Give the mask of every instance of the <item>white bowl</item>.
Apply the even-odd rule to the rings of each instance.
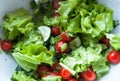
[[[10,81],[10,78],[17,65],[17,64],[10,55],[8,55],[3,52],[4,53],[0,54],[0,81]],[[8,12],[14,11],[14,10],[18,8],[23,7],[29,10],[30,10],[29,3],[32,0],[0,0],[0,24],[2,23],[2,19],[4,15]],[[111,68],[109,73],[103,77],[100,81],[120,81],[120,64],[116,65],[111,65]],[[114,10],[114,19],[120,20],[120,0],[98,0],[98,2],[104,4]],[[120,33],[120,26],[117,26],[113,31],[113,33]],[[0,28],[0,37],[2,36],[2,32]]]

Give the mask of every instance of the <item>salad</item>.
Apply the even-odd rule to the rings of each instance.
[[[1,38],[1,44],[0,42],[1,49],[12,56],[14,60],[19,64],[15,71],[11,77],[11,81],[92,81],[99,80],[110,71],[110,64],[120,64],[120,34],[114,34],[110,33],[116,26],[117,24],[115,20],[113,20],[113,11],[109,8],[101,4],[98,4],[96,0],[34,0],[30,2],[32,13],[23,8],[18,9],[11,13],[7,13],[4,17],[2,25],[4,30],[4,38],[5,39]]]

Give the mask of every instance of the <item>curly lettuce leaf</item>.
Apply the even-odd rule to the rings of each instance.
[[[57,12],[62,16],[65,18],[69,18],[68,17],[69,14],[80,1],[81,0],[65,0],[67,1],[62,1],[60,2],[60,6],[56,12]]]
[[[18,38],[17,41],[17,43],[15,43],[14,48],[14,52],[21,50],[22,47],[27,45],[31,44],[31,43],[36,45],[41,44],[43,44],[43,39],[41,34],[40,31],[36,30],[32,30],[31,32],[27,33],[25,33],[27,34],[23,36]]]
[[[72,18],[74,19],[68,19],[73,21],[69,23],[68,24],[67,31],[72,33],[72,34],[76,33],[76,31],[73,31],[73,29],[77,30],[77,34],[78,33],[86,34],[91,35],[92,38],[97,37],[101,37],[101,35],[103,35],[107,32],[111,31],[113,28],[113,23],[112,14],[112,10],[111,10],[107,8],[102,5],[98,4],[93,4],[89,5],[85,4],[80,4],[80,6],[77,6],[74,12],[77,14],[73,14],[76,16],[74,17]],[[80,18],[76,19],[76,17],[78,17],[80,14]]]
[[[95,62],[92,63],[93,70],[95,71],[97,75],[97,79],[99,79],[103,76],[109,72],[110,68],[108,63],[107,62],[106,58],[101,56],[100,56],[99,60]]]
[[[5,35],[9,40],[13,40],[22,34],[25,34],[29,32],[33,29],[34,29],[35,26],[34,25],[31,21],[32,21],[32,16],[28,11],[23,8],[21,8],[12,13],[8,13],[4,18],[3,22],[4,32],[5,30]]]
[[[98,76],[99,78],[105,74],[109,71],[109,66],[105,63],[108,61],[103,59],[105,59],[101,54],[102,50],[103,50],[101,45],[97,45],[96,47],[89,47],[85,48],[82,46],[74,51],[73,50],[72,54],[64,58],[64,56],[60,61],[62,62],[59,64],[67,69],[74,75],[80,72],[87,70],[87,68],[91,66],[92,64],[93,66],[93,70],[94,68],[97,74],[98,72]],[[97,67],[100,66],[104,68],[106,70],[100,70],[98,69],[102,69]],[[98,62],[98,66],[95,66],[95,64],[97,64]],[[101,60],[103,61],[101,64]],[[100,71],[102,72],[99,72]]]
[[[12,76],[11,81],[38,81],[36,80],[30,76],[26,75],[23,71],[19,71],[17,72],[15,71]]]
[[[120,50],[120,34],[106,34],[106,36],[109,40],[110,38],[110,45],[116,50]]]
[[[60,13],[60,17],[52,18],[50,18],[44,17],[44,23],[47,25],[53,26],[56,25],[61,27],[66,31],[72,35],[80,33],[89,35],[93,38],[101,38],[105,33],[110,32],[113,28],[113,12],[112,10],[108,8],[103,5],[99,4],[97,4],[95,0],[65,0],[67,1],[62,1],[60,2],[60,6],[56,12]]]
[[[12,54],[14,58],[17,62],[24,70],[28,71],[32,70],[36,70],[39,64],[44,63],[51,65],[54,63],[53,60],[53,56],[54,56],[53,52],[49,51],[48,51],[46,47],[42,45],[41,44],[37,45],[30,43],[32,44],[27,45],[22,47],[21,50],[18,50],[12,53]]]

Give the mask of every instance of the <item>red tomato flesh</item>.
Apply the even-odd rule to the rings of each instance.
[[[113,50],[112,51],[108,53],[107,58],[110,63],[116,64],[120,63],[120,52]]]
[[[68,36],[65,31],[61,33],[61,37],[63,41],[68,42],[70,42],[72,39],[72,37]]]
[[[65,44],[67,44],[67,43],[63,41],[58,41],[60,42],[56,43],[55,47],[56,51],[60,54],[62,54],[68,51],[68,44],[66,48],[66,49],[62,51],[61,47]]]
[[[61,68],[60,72],[60,76],[61,75],[63,79],[70,79],[71,78],[71,74],[67,69],[63,68]]]
[[[96,77],[96,73],[91,69],[88,69],[88,70],[81,73],[81,76],[84,80],[89,81],[95,81]]]

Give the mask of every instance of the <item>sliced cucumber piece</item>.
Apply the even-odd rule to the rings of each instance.
[[[81,41],[79,37],[77,37],[69,43],[70,48],[74,50],[78,48],[79,46],[80,48],[81,42]]]
[[[43,37],[43,40],[46,41],[49,39],[51,33],[51,29],[47,26],[41,26],[39,27],[38,28],[38,29],[41,33]]]

